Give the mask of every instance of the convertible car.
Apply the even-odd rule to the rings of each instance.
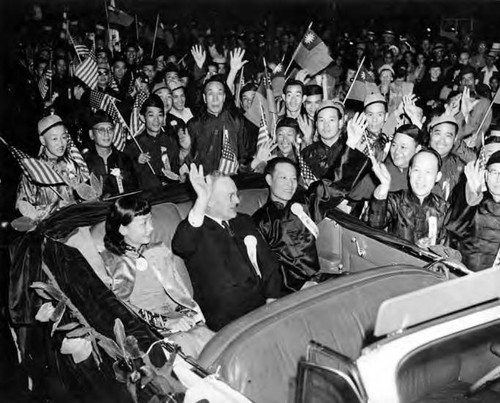
[[[310,374],[303,359],[312,343],[343,357],[350,368],[341,374],[352,389],[341,387],[363,401],[372,401],[367,394],[371,389],[355,378],[363,365],[361,360],[356,371],[353,362],[362,358],[362,350],[386,334],[376,332],[377,310],[386,300],[442,283],[461,274],[454,264],[381,231],[374,230],[339,210],[331,210],[320,224],[318,247],[322,272],[329,280],[264,306],[235,321],[217,333],[196,360],[187,356],[118,300],[100,279],[105,267],[98,252],[103,247],[104,221],[111,200],[76,204],[56,212],[14,242],[11,249],[12,261],[10,280],[9,310],[21,361],[30,382],[30,387],[39,398],[55,402],[200,402],[281,402],[357,401],[308,398]],[[195,195],[186,185],[174,185],[160,192],[144,194],[153,204],[152,215],[157,225],[152,239],[170,244],[176,226],[189,213]],[[245,177],[236,180],[241,193],[240,212],[251,214],[266,201],[268,192],[261,177]],[[398,377],[407,377],[420,358],[432,354],[432,349],[406,362],[408,370],[396,373]],[[401,401],[416,401],[413,397],[422,394],[423,386],[416,395],[410,387]],[[460,370],[450,371],[450,379],[459,380]],[[406,304],[402,312],[409,315],[416,307]],[[179,258],[175,264],[184,265]]]

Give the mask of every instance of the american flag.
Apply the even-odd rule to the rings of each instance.
[[[69,152],[70,157],[76,165],[80,168],[80,172],[84,183],[89,179],[90,175],[89,170],[80,152],[74,143],[71,137],[68,137],[68,141],[67,145]]]
[[[81,61],[88,57],[90,53],[89,49],[85,45],[81,44],[77,44],[73,37],[68,30],[68,34],[70,41],[74,48],[76,53]]]
[[[228,131],[224,127],[223,132],[223,140],[221,157],[218,170],[222,173],[226,175],[232,175],[237,173],[239,165],[238,166],[238,161],[232,147]]]
[[[268,127],[263,106],[262,107],[262,104],[260,105],[261,109],[261,116],[258,134],[257,143],[257,148],[259,148],[262,146],[270,139]]]
[[[145,102],[149,95],[147,91],[142,90],[137,93],[135,98],[133,108],[130,119],[130,127],[131,135],[135,137],[138,134],[143,130],[145,126],[144,122],[140,118],[140,110],[144,102]]]
[[[26,176],[33,182],[44,185],[53,185],[65,183],[64,179],[62,178],[60,174],[50,167],[43,161],[32,157],[20,150],[12,146],[7,145],[8,149],[19,164],[25,176]]]
[[[318,180],[318,179],[313,173],[311,169],[307,163],[304,160],[301,154],[299,149],[297,147],[296,151],[297,157],[299,163],[300,173],[303,180],[306,185],[306,186],[310,186],[310,184]]]
[[[49,88],[48,81],[46,73],[44,73],[38,82],[38,86],[40,94],[43,100],[45,100],[47,93]]]
[[[118,109],[117,108],[115,102],[119,100],[109,95],[93,89],[90,93],[90,106],[97,110],[101,109],[110,115],[114,123],[113,145],[120,151],[124,151],[126,140],[126,136],[125,129],[127,125]]]
[[[95,46],[93,46],[89,53],[87,58],[78,65],[75,70],[75,76],[82,80],[85,84],[93,90],[97,87],[98,72],[95,51]]]
[[[120,151],[124,150],[126,142],[126,136],[125,129],[127,126],[121,114],[118,110],[115,103],[117,99],[107,94],[98,91],[92,90],[90,94],[90,106],[96,110],[101,109],[110,115],[114,123],[113,145]]]

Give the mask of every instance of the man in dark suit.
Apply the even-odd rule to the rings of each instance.
[[[232,178],[215,173],[204,178],[202,165],[198,168],[191,163],[190,176],[191,183],[197,195],[197,199],[187,218],[179,224],[172,242],[173,251],[184,259],[193,285],[194,298],[200,306],[206,318],[208,327],[212,330],[217,331],[232,321],[278,297],[282,288],[282,278],[278,263],[272,251],[260,234],[252,219],[248,215],[238,214],[236,210],[239,203],[238,191]]]

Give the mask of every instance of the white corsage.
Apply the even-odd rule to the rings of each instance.
[[[251,262],[255,270],[257,275],[262,279],[262,275],[258,265],[257,258],[257,240],[255,236],[251,235],[247,235],[244,239],[244,242],[246,247],[250,262]]]
[[[63,354],[71,354],[75,363],[77,364],[87,359],[91,355],[92,351],[92,345],[91,341],[85,338],[67,338],[67,337],[63,339],[60,351]]]
[[[48,322],[52,316],[55,310],[55,308],[51,302],[45,302],[40,308],[37,313],[35,317],[35,319],[41,322]]]
[[[176,120],[172,120],[171,123],[170,123],[173,128],[175,128],[177,125],[178,124]]]
[[[115,178],[118,188],[120,194],[124,192],[123,183],[123,179],[120,168],[112,168],[110,172]]]

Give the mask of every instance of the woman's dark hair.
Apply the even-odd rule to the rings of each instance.
[[[126,226],[130,224],[136,216],[141,216],[149,214],[151,210],[151,206],[148,201],[139,197],[131,196],[120,198],[113,203],[108,212],[105,225],[105,229],[104,244],[106,249],[117,255],[123,255],[126,250],[126,246],[123,235],[119,232],[121,225]]]

